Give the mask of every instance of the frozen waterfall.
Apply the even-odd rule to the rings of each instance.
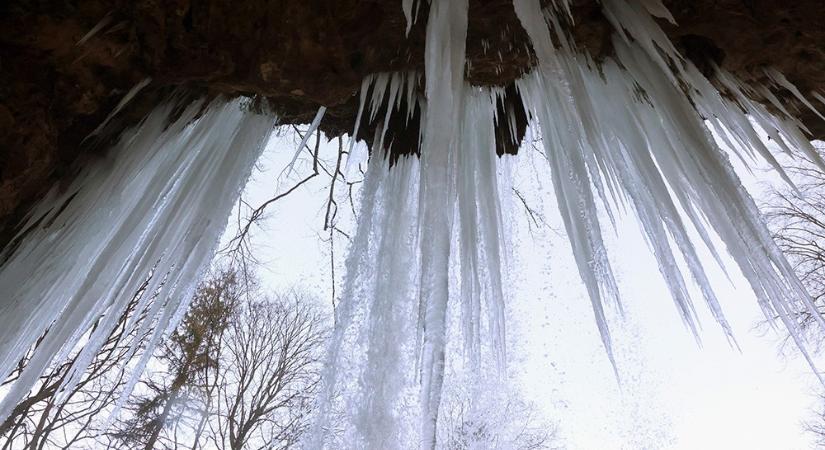
[[[362,121],[378,124],[361,198],[357,232],[349,249],[346,278],[324,374],[318,417],[304,444],[311,448],[435,448],[444,372],[450,358],[460,358],[465,367],[501,372],[506,369],[505,336],[507,242],[501,204],[509,183],[496,152],[497,124],[516,122],[514,110],[496,107],[506,95],[504,89],[473,86],[465,81],[468,0],[429,0],[423,72],[373,73],[362,81],[355,131]],[[761,157],[782,174],[782,168],[758,135],[764,132],[791,156],[800,152],[822,165],[801,124],[789,116],[770,88],[788,89],[812,110],[816,108],[779,71],[766,70],[771,86],[748,86],[720,68],[711,81],[679,54],[653,17],[673,20],[659,0],[601,0],[603,12],[614,28],[612,57],[596,62],[564,32],[572,19],[567,1],[513,0],[515,11],[531,41],[537,65],[515,82],[518,102],[533,134],[540,137],[565,230],[608,357],[614,363],[605,307],[622,307],[603,236],[615,214],[630,210],[638,219],[686,329],[698,336],[697,305],[689,293],[689,282],[698,285],[704,305],[733,341],[725,316],[698,256],[700,247],[708,247],[719,263],[721,251],[728,252],[750,284],[767,319],[783,323],[807,357],[801,334],[790,314],[802,305],[819,318],[809,297],[771,237],[714,135],[744,163]],[[245,110],[240,100],[190,104],[177,116],[174,103],[159,106],[138,128],[126,133],[103,161],[89,166],[67,190],[55,190],[35,206],[15,244],[6,250],[0,272],[0,372],[6,375],[47,329],[33,359],[0,407],[0,420],[54,358],[67,353],[103,313],[122,310],[141,281],[154,272],[148,292],[161,292],[150,313],[158,323],[153,342],[179,318],[198,276],[212,256],[227,217],[273,125],[275,119]],[[420,158],[406,155],[391,163],[385,151],[391,143],[386,136],[392,114],[412,121],[416,107],[421,111]],[[72,383],[96,350],[89,345],[66,383]],[[410,25],[420,10],[416,1],[399,2]],[[752,99],[758,94],[769,101],[778,115]],[[106,333],[108,321],[89,338],[93,344]],[[357,166],[363,156],[351,149],[349,167]],[[321,106],[311,128],[318,128],[327,108]],[[464,352],[447,351],[458,339]],[[713,245],[715,235],[722,239],[724,250]]]
[[[0,276],[0,373],[5,377],[44,332],[48,331],[0,407],[0,421],[33,385],[52,359],[67,355],[83,337],[88,341],[63,385],[69,388],[83,371],[144,279],[154,274],[145,292],[159,294],[143,322],[136,326],[147,327],[150,322],[157,324],[151,338],[152,346],[166,329],[173,327],[184,310],[202,271],[210,262],[230,212],[273,127],[274,118],[249,112],[242,101],[215,100],[208,104],[201,101],[181,106],[175,100],[157,107],[138,127],[125,133],[104,159],[88,165],[67,189],[55,188],[32,209],[19,237],[19,244],[6,250]],[[84,337],[90,326],[105,313],[105,318],[92,334]],[[145,309],[150,296],[146,294],[137,310]]]

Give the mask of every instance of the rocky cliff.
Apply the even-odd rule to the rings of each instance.
[[[307,123],[321,104],[329,108],[321,128],[330,136],[350,131],[357,111],[357,93],[363,77],[374,72],[423,69],[425,1],[409,31],[399,0],[80,0],[46,1],[8,0],[0,6],[0,229],[8,230],[38,196],[89,158],[93,158],[125,127],[140,120],[154,105],[171,95],[255,95],[265,98],[284,123]],[[773,66],[804,92],[825,91],[825,11],[820,0],[776,1],[758,0],[664,0],[679,26],[662,21],[661,25],[682,53],[712,78],[714,64],[756,84],[764,79],[763,67]],[[534,63],[533,52],[508,0],[470,0],[467,51],[470,83],[508,87]],[[611,55],[611,29],[596,0],[573,0],[571,31],[578,46],[598,59]],[[812,138],[825,138],[825,122],[797,104],[788,91],[775,93],[812,132]],[[415,152],[417,131],[394,126],[400,145],[395,152]],[[130,103],[111,116],[126,94],[135,94]],[[502,145],[499,152],[515,152],[512,146]],[[372,136],[367,129],[360,136]]]

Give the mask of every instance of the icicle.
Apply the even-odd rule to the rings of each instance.
[[[824,97],[818,92],[811,92],[811,95],[818,100],[824,105],[825,105],[825,97]]]
[[[825,118],[801,93],[782,73],[771,67],[765,69],[765,74],[780,86],[786,89],[790,92],[801,102],[819,117],[825,120]]]
[[[449,169],[456,162],[453,155],[454,135],[463,100],[461,96],[464,84],[465,53],[468,5],[467,0],[434,0],[430,3],[425,54],[427,112],[424,122],[421,166],[420,219],[421,267],[420,320],[423,325],[421,365],[422,449],[435,448],[436,426],[444,371],[450,242],[453,216],[449,213],[454,191]]]
[[[402,8],[405,16],[406,22],[406,28],[405,32],[408,36],[411,28],[415,21],[415,17],[417,16],[417,7],[415,12],[413,11],[416,1],[417,0],[402,0]]]
[[[351,245],[346,263],[347,273],[342,299],[335,311],[335,328],[331,336],[321,380],[322,386],[318,409],[319,414],[305,440],[307,448],[323,448],[326,442],[331,436],[330,428],[336,409],[344,409],[335,402],[341,396],[339,383],[347,383],[352,379],[356,369],[350,366],[354,363],[347,360],[344,353],[353,345],[349,337],[351,324],[356,322],[366,314],[364,305],[368,301],[368,281],[363,278],[369,274],[358,269],[368,264],[374,256],[373,222],[381,223],[378,216],[382,211],[378,193],[384,173],[380,169],[383,160],[373,157],[368,167],[360,200],[361,208],[354,241]]]
[[[518,83],[526,109],[532,111],[542,126],[545,153],[551,165],[553,185],[580,274],[588,290],[601,337],[611,363],[615,366],[607,321],[603,307],[602,298],[606,296],[618,301],[617,289],[603,244],[595,200],[590,189],[586,151],[582,146],[584,142],[577,139],[576,129],[582,130],[569,85],[552,44],[550,34],[537,0],[513,0],[516,14],[533,42],[539,62],[538,70]]]
[[[368,310],[366,327],[367,360],[360,384],[365,387],[358,402],[357,425],[365,439],[368,448],[382,449],[390,447],[389,442],[395,442],[391,447],[402,448],[405,441],[398,439],[409,434],[402,431],[404,414],[397,411],[403,392],[411,387],[404,382],[412,379],[414,362],[409,353],[403,356],[398,350],[410,344],[411,329],[415,318],[411,300],[417,275],[408,269],[415,261],[416,231],[418,224],[416,220],[417,200],[414,195],[417,177],[415,159],[403,158],[396,165],[388,187],[387,219],[382,231],[375,261],[376,266],[385,268],[383,274],[377,280]]]
[[[653,16],[666,19],[673,25],[677,25],[676,21],[668,9],[662,4],[661,0],[640,0],[640,2],[649,13]]]
[[[76,43],[77,46],[81,46],[103,29],[111,23],[113,16],[112,12],[110,11],[91,29]]]
[[[399,76],[391,76],[389,79],[389,90],[387,100],[387,105],[379,139],[375,145],[379,149],[384,149],[384,140],[390,121],[390,117],[397,105],[397,101],[400,101],[400,93],[402,93],[401,88],[403,84],[403,79]]]
[[[496,165],[494,130],[493,132],[496,94],[475,88],[465,88],[467,101],[462,120],[456,174],[458,197],[460,258],[461,274],[462,324],[464,332],[465,349],[472,364],[478,367],[481,354],[481,313],[485,308],[488,312],[488,321],[492,346],[499,369],[503,371],[505,364],[505,353],[504,297],[501,276],[503,262],[500,254],[502,221],[500,209]]]
[[[495,124],[506,124],[516,142],[516,116],[501,90],[474,88],[465,83],[468,0],[431,0],[426,33],[424,99],[416,92],[421,73],[377,73],[363,79],[348,165],[363,161],[353,151],[362,120],[376,124],[373,153],[364,182],[357,233],[347,260],[347,276],[324,372],[319,417],[307,438],[306,447],[406,448],[413,442],[427,449],[435,447],[439,407],[445,372],[450,301],[450,256],[459,254],[461,331],[470,365],[477,368],[485,344],[502,369],[505,361],[503,224],[495,147]],[[544,11],[539,0],[514,0],[514,10],[531,40],[539,65],[515,83],[527,116],[538,123],[562,217],[580,275],[587,289],[603,344],[615,370],[606,310],[612,302],[621,313],[618,291],[602,236],[601,210],[613,224],[616,209],[636,214],[681,319],[698,338],[699,321],[684,275],[675,260],[680,254],[710,313],[732,340],[730,329],[689,236],[693,231],[723,266],[710,236],[717,234],[754,291],[765,316],[781,320],[808,359],[793,312],[802,303],[821,321],[806,292],[766,229],[755,206],[708,129],[712,128],[744,163],[761,156],[790,181],[758,134],[760,128],[791,157],[800,152],[825,167],[797,120],[777,117],[751,98],[759,94],[785,114],[787,110],[767,86],[747,86],[717,67],[716,81],[727,91],[724,97],[689,61],[683,60],[651,15],[674,21],[660,0],[603,0],[603,12],[613,26],[615,55],[596,66],[562,28],[572,20],[569,0],[556,0]],[[242,112],[236,103],[210,105],[200,117],[200,104],[191,105],[166,128],[171,106],[160,107],[139,129],[123,137],[112,161],[88,168],[64,195],[54,191],[27,220],[28,233],[0,271],[0,292],[12,293],[0,302],[0,370],[8,372],[46,327],[52,327],[29,366],[0,409],[0,418],[54,356],[66,354],[102,312],[121,310],[139,282],[153,272],[148,291],[161,293],[148,312],[160,325],[149,340],[154,343],[179,319],[199,272],[210,256],[225,217],[268,132],[271,119]],[[401,157],[391,171],[384,151],[391,118],[413,119],[417,107],[421,113],[421,160]],[[115,316],[109,314],[66,380],[73,384]],[[770,80],[816,110],[783,75],[769,68]],[[326,110],[321,106],[287,169],[291,169]],[[421,4],[402,0],[408,31]],[[342,443],[327,433],[338,413],[344,420]],[[46,274],[36,280],[25,276],[37,266]]]
[[[674,86],[678,86],[677,78],[671,71],[671,62],[680,71],[683,59],[667,36],[642,6],[634,0],[606,0],[602,2],[604,15],[612,24],[617,34],[621,36],[626,43],[630,43],[631,39],[657,64],[659,71],[667,76]],[[643,3],[651,3],[647,1]]]
[[[190,104],[168,128],[167,121],[175,104],[158,107],[136,130],[126,133],[106,158],[98,163],[88,164],[65,192],[52,191],[30,214],[18,247],[7,250],[8,259],[0,268],[0,290],[5,294],[0,303],[0,373],[6,375],[45,330],[49,330],[0,406],[1,421],[56,355],[66,355],[96,319],[107,313],[78,357],[63,386],[72,387],[117,318],[150,272],[166,280],[154,311],[146,320],[156,320],[159,332],[172,325],[175,314],[188,299],[201,271],[208,265],[233,204],[271,130],[273,118],[244,112],[239,102],[214,101],[198,119],[201,103]],[[30,276],[35,267],[38,277]]]
[[[570,10],[568,2],[555,2],[544,12],[538,0],[514,0],[514,8],[533,45],[539,65],[515,83],[527,115],[538,122],[561,214],[582,280],[589,294],[602,341],[615,368],[605,307],[611,298],[621,313],[618,291],[602,238],[601,207],[614,222],[614,209],[629,210],[636,215],[681,319],[698,340],[700,323],[684,275],[676,261],[678,251],[715,321],[736,344],[689,234],[695,231],[723,270],[722,260],[710,237],[716,233],[755,292],[765,316],[782,321],[809,361],[797,325],[791,318],[795,301],[814,306],[759,218],[758,211],[710,133],[711,127],[745,164],[760,156],[788,178],[757,132],[760,127],[792,156],[799,150],[816,160],[817,154],[803,136],[798,121],[778,118],[748,97],[760,92],[782,112],[784,108],[766,87],[746,87],[722,70],[717,70],[717,80],[728,91],[725,97],[690,63],[680,56],[650,14],[673,20],[659,0],[604,0],[605,14],[616,29],[613,45],[617,54],[596,66],[565,33],[559,16]],[[364,79],[357,122],[366,112],[373,123],[382,105],[388,105],[375,138],[381,160],[370,161],[356,240],[348,262],[348,276],[326,374],[324,412],[350,409],[345,442],[366,448],[398,448],[418,441],[423,448],[434,447],[447,344],[447,322],[450,256],[456,245],[460,263],[460,329],[470,367],[479,367],[480,348],[488,345],[498,362],[504,362],[504,304],[501,207],[493,139],[496,124],[509,123],[510,139],[517,140],[513,109],[497,110],[498,101],[504,103],[503,90],[471,88],[463,81],[466,2],[432,1],[427,29],[426,68],[426,101],[422,101],[421,158],[416,178],[406,158],[389,173],[382,154],[387,124],[404,99],[408,102],[407,119],[412,118],[415,75],[375,74]],[[420,373],[420,417],[400,406],[416,386],[402,374],[411,362],[392,353],[391,348],[420,352],[416,368]],[[403,292],[418,290],[418,304],[403,294],[394,298],[389,286],[403,286]],[[421,422],[418,432],[405,428],[400,410]],[[417,305],[418,326],[405,326],[403,318],[414,314]],[[324,442],[322,424],[313,434],[314,443]],[[774,83],[790,90],[781,76],[773,74]],[[414,277],[398,267],[412,264]],[[400,236],[387,236],[387,230],[405,230]]]
[[[350,153],[346,168],[346,173],[352,173],[357,166],[366,161],[369,152],[363,147],[355,147],[365,110],[367,111],[367,123],[373,123],[383,105],[387,105],[380,131],[376,136],[373,144],[376,149],[385,149],[384,140],[389,124],[389,118],[401,107],[402,102],[406,102],[405,121],[409,121],[414,115],[416,108],[421,108],[421,100],[416,92],[420,79],[420,74],[413,72],[386,72],[366,76],[362,82],[360,92],[359,107],[356,117],[355,126],[350,141]]]
[[[127,105],[140,91],[151,83],[151,77],[147,77],[139,82],[128,91],[108,116],[104,119],[105,120],[89,134],[86,139],[93,136],[98,135],[111,120],[115,116],[119,113],[121,109]]]
[[[610,357],[610,339],[602,307],[602,292],[616,292],[601,239],[592,189],[610,213],[602,185],[607,186],[615,203],[627,196],[640,221],[681,316],[689,328],[696,333],[696,315],[668,241],[670,237],[681,252],[714,317],[730,337],[730,330],[680,218],[682,212],[709,248],[716,254],[705,227],[709,225],[724,241],[735,262],[751,284],[767,317],[780,317],[797,342],[801,342],[795,324],[790,323],[791,303],[798,301],[812,309],[812,302],[767,232],[754,205],[696,112],[706,116],[724,139],[733,138],[737,155],[758,153],[788,179],[739,106],[791,155],[796,147],[817,163],[820,157],[800,133],[799,124],[776,118],[744,94],[739,84],[721,70],[717,78],[735,95],[738,106],[722,98],[716,89],[690,63],[683,60],[655,22],[635,2],[612,0],[604,2],[605,13],[616,29],[619,38],[613,37],[617,63],[605,61],[598,72],[591,69],[586,56],[573,54],[561,38],[562,49],[554,49],[537,0],[513,0],[516,13],[531,39],[540,65],[518,84],[525,106],[540,123],[557,196],[579,269],[590,295],[604,343]],[[768,70],[774,82],[802,97],[784,77]],[[643,2],[649,8],[656,2]]]
[[[418,385],[414,370],[414,329],[416,314],[417,272],[409,269],[418,266],[418,159],[403,157],[399,159],[390,172],[387,159],[380,155],[370,159],[361,200],[362,209],[355,238],[347,262],[347,276],[341,301],[337,309],[336,326],[329,350],[323,377],[323,390],[320,409],[322,415],[308,435],[307,447],[312,448],[343,445],[350,448],[400,449],[417,440],[418,433],[411,428],[416,422],[415,408],[402,407],[415,399],[415,390]],[[334,416],[343,412],[343,427],[347,430],[340,443],[332,442],[330,434],[325,432]]]
[[[284,172],[287,177],[292,173],[295,164],[298,158],[303,151],[305,146],[320,124],[326,111],[326,106],[320,106],[308,129],[305,133],[292,159],[282,174],[282,176]]]
[[[478,366],[485,337],[489,336],[491,356],[500,370],[504,369],[504,302],[501,253],[502,225],[497,178],[494,133],[495,93],[463,85],[455,98],[466,99],[466,107],[461,109],[448,149],[454,159],[447,168],[446,178],[452,180],[445,209],[434,210],[427,202],[444,201],[442,196],[424,193],[418,180],[422,170],[416,159],[402,157],[390,171],[382,151],[375,149],[366,175],[358,230],[347,264],[347,278],[325,371],[321,410],[327,411],[313,427],[307,446],[334,445],[323,431],[330,426],[331,417],[341,411],[345,418],[343,427],[350,430],[341,439],[349,445],[370,448],[405,448],[409,442],[430,442],[426,427],[409,430],[410,421],[431,421],[422,409],[422,416],[411,413],[408,406],[411,394],[419,394],[425,380],[411,379],[417,360],[400,356],[427,352],[422,338],[433,329],[426,320],[416,321],[418,289],[423,290],[423,256],[428,251],[426,237],[421,213],[428,210],[446,220],[457,215],[458,223],[449,230],[451,238],[458,241],[461,271],[468,282],[461,282],[461,316],[468,359],[472,365]],[[422,360],[418,371],[426,374],[427,362]],[[384,90],[385,99],[393,98],[392,90]],[[441,300],[430,296],[420,302],[431,301]],[[375,143],[382,132],[377,129]],[[393,114],[406,114],[399,109]]]
[[[361,151],[356,155],[354,151],[362,118],[368,92],[374,78],[375,77],[370,75],[364,78],[361,85],[359,99],[359,106],[353,131],[350,138],[349,153],[345,172],[349,175],[353,173],[356,167],[366,160],[367,157],[366,150]]]

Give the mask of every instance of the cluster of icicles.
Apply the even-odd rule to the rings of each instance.
[[[637,215],[683,321],[696,334],[697,318],[684,275],[676,263],[678,252],[717,322],[730,334],[722,309],[708,281],[688,232],[693,229],[717,259],[710,235],[717,234],[751,286],[767,319],[779,318],[804,349],[792,312],[802,306],[813,309],[812,302],[772,239],[713,134],[746,163],[760,155],[782,173],[782,169],[757,135],[761,128],[789,154],[799,151],[820,162],[797,120],[773,115],[749,98],[756,93],[785,111],[769,88],[745,86],[720,69],[716,74],[725,96],[675,50],[652,16],[673,20],[658,0],[602,0],[603,13],[613,25],[615,56],[597,64],[560,30],[570,11],[566,0],[559,0],[543,11],[538,0],[514,0],[515,11],[530,39],[539,64],[516,84],[532,128],[540,131],[564,225],[609,358],[613,359],[604,305],[620,301],[603,241],[599,210],[631,209]],[[374,74],[363,81],[358,119],[388,123],[390,113],[412,118],[415,106],[421,109],[421,158],[401,158],[392,168],[382,154],[386,129],[379,127],[362,194],[360,218],[347,263],[347,277],[329,353],[316,424],[305,445],[363,448],[435,447],[448,337],[448,309],[459,302],[461,338],[469,365],[479,365],[483,352],[500,367],[504,367],[505,288],[502,278],[504,241],[494,132],[497,121],[516,121],[509,113],[499,118],[495,103],[505,94],[500,89],[469,86],[464,79],[468,0],[431,0],[427,22],[424,96],[415,89],[420,73]],[[0,374],[7,374],[47,327],[52,326],[25,372],[0,409],[1,419],[50,361],[73,347],[95,319],[105,313],[112,321],[148,274],[165,274],[150,287],[163,290],[151,313],[163,329],[175,323],[198,276],[209,260],[230,209],[275,119],[243,111],[237,102],[211,104],[202,117],[192,120],[201,105],[192,106],[166,128],[170,106],[161,107],[112,151],[111,161],[90,168],[68,191],[51,193],[31,214],[29,231],[0,270]],[[450,255],[459,255],[459,294],[451,299]],[[767,70],[768,78],[815,108],[778,72]],[[96,348],[89,344],[72,373],[76,376]],[[402,6],[411,24],[415,2],[404,0]],[[375,116],[382,104],[390,105],[383,118]],[[323,118],[323,107],[311,127]]]
[[[272,129],[274,118],[247,112],[240,101],[217,100],[208,105],[196,101],[180,111],[175,100],[156,108],[137,129],[126,133],[104,159],[88,165],[69,187],[55,188],[29,213],[17,246],[7,249],[0,272],[0,376],[7,376],[43,333],[48,331],[0,406],[0,422],[35,383],[52,360],[62,360],[82,339],[87,342],[63,384],[70,389],[81,375],[139,288],[152,275],[145,292],[157,294],[146,314],[147,320],[129,325],[147,329],[153,322],[156,326],[149,339],[152,348],[169,326],[174,326],[185,311],[198,279],[213,257],[230,212]],[[135,310],[145,311],[153,295],[144,294]],[[90,326],[102,316],[104,318],[89,336]],[[135,371],[131,386],[141,370]]]
[[[580,275],[587,288],[603,343],[614,366],[604,302],[621,304],[602,237],[600,205],[611,222],[617,209],[631,209],[637,216],[682,319],[691,332],[698,334],[696,313],[675,254],[679,253],[717,323],[734,339],[688,233],[695,230],[721,266],[710,235],[717,234],[751,286],[767,319],[782,321],[801,348],[805,349],[791,312],[802,307],[813,308],[811,300],[771,238],[753,202],[740,183],[713,133],[746,164],[759,154],[785,177],[778,163],[758,136],[757,128],[767,133],[790,155],[799,150],[813,161],[822,162],[794,119],[779,119],[749,98],[748,88],[720,69],[715,76],[730,95],[724,96],[692,65],[680,57],[650,14],[670,17],[658,1],[603,0],[604,13],[617,29],[613,44],[616,56],[597,65],[565,37],[557,17],[568,12],[564,2],[543,12],[537,0],[514,0],[515,10],[531,40],[540,65],[515,83],[532,127],[539,127],[555,193]],[[432,0],[427,26],[425,96],[410,88],[419,78],[411,73],[378,74],[363,80],[359,120],[374,120],[381,104],[389,104],[382,123],[387,124],[391,113],[412,117],[415,105],[422,109],[421,159],[402,159],[388,171],[385,159],[372,157],[363,193],[361,218],[347,265],[348,277],[327,367],[321,418],[311,436],[311,448],[349,446],[360,448],[403,448],[413,441],[428,449],[437,445],[439,404],[445,372],[450,301],[458,301],[461,334],[469,366],[479,366],[481,359],[504,365],[504,289],[501,278],[505,239],[499,200],[502,180],[497,179],[494,127],[498,121],[516,122],[511,110],[502,118],[495,106],[504,94],[500,89],[473,87],[464,82],[467,2]],[[815,109],[779,72],[768,70],[767,74],[778,86],[794,92],[805,105]],[[460,267],[458,287],[448,278],[451,255],[457,255]],[[386,128],[377,127],[374,154],[383,147]],[[785,111],[768,88],[756,87],[757,92]]]

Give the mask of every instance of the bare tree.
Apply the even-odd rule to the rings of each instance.
[[[109,443],[121,448],[186,448],[194,450],[203,447],[225,449],[258,448],[284,448],[294,445],[305,428],[319,378],[319,360],[326,333],[323,321],[306,297],[295,292],[266,300],[233,270],[218,272],[199,286],[189,310],[179,326],[161,347],[125,409],[124,418],[109,435]]]
[[[439,432],[438,439],[441,448],[449,450],[488,449],[533,450],[557,448],[556,428],[554,424],[543,419],[534,403],[522,397],[516,388],[491,380],[484,380],[468,385],[455,387],[445,392],[439,416]]]
[[[153,295],[144,291],[148,283],[144,283],[128,305],[108,335],[105,341],[77,383],[63,389],[64,382],[82,349],[80,345],[66,360],[57,362],[41,376],[37,385],[13,410],[0,426],[0,436],[6,439],[1,449],[20,448],[36,449],[51,448],[75,448],[85,441],[94,441],[101,432],[93,423],[112,408],[117,400],[117,396],[124,387],[130,358],[135,355],[132,349],[140,349],[151,331],[150,326],[138,337],[139,327],[126,326],[131,319],[137,319],[136,324],[145,319],[145,308],[141,311],[136,310],[142,295]],[[34,348],[19,363],[16,370],[1,384],[6,385],[17,379],[25,367]],[[100,326],[102,316],[93,326],[90,333]],[[42,341],[42,336],[35,347]]]
[[[806,421],[805,425],[806,431],[814,437],[816,445],[820,448],[825,447],[825,405],[819,409],[814,417]],[[821,404],[825,404],[825,395],[821,399]]]
[[[126,418],[110,433],[110,437],[126,446],[144,448],[148,450],[156,448],[176,448],[179,443],[178,431],[180,427],[199,422],[207,407],[210,388],[209,375],[216,370],[222,337],[245,293],[234,270],[228,269],[213,274],[199,285],[190,307],[181,323],[156,352],[152,365],[159,369],[147,373],[137,387],[133,398],[126,407]]]
[[[789,186],[783,188],[773,189],[769,201],[763,205],[763,213],[771,230],[774,239],[793,266],[796,273],[812,297],[820,315],[825,314],[825,171],[811,161],[803,160],[787,169],[789,175],[796,185],[796,189]],[[800,307],[796,313],[796,320],[803,329],[818,335],[815,340],[820,344],[825,337],[814,325],[818,319],[806,308]]]
[[[773,237],[793,267],[795,272],[813,299],[817,312],[813,313],[807,308],[801,307],[795,311],[795,320],[820,350],[825,342],[825,333],[817,324],[818,318],[814,314],[825,315],[825,169],[808,160],[802,160],[786,169],[797,188],[788,186],[772,190],[769,200],[762,208]],[[807,429],[815,438],[818,445],[825,446],[825,406],[805,424]],[[821,143],[818,150],[822,151]]]
[[[322,148],[322,132],[316,129],[314,139],[310,139],[309,130],[303,130],[297,126],[293,125],[288,127],[279,127],[277,134],[280,137],[292,136],[294,143],[299,145],[295,158],[280,174],[278,181],[291,181],[292,185],[283,188],[256,206],[249,203],[243,195],[239,198],[236,211],[233,215],[234,235],[219,253],[237,267],[244,278],[251,276],[251,267],[259,263],[254,254],[253,233],[262,226],[269,212],[283,199],[291,195],[300,189],[308,187],[310,182],[319,182],[324,184],[327,191],[322,234],[321,239],[328,244],[330,256],[331,284],[331,303],[334,310],[336,297],[335,258],[336,237],[343,237],[346,241],[350,240],[350,235],[339,226],[339,202],[337,198],[340,190],[346,188],[347,202],[354,218],[356,214],[355,199],[358,187],[362,182],[364,173],[361,167],[357,167],[361,175],[350,179],[345,172],[344,167],[345,158],[349,153],[341,136],[337,136],[337,150],[331,155]]]
[[[309,413],[319,379],[319,358],[327,333],[322,318],[303,294],[292,293],[249,303],[241,309],[227,332],[221,356],[220,380],[217,384],[217,407],[210,428],[211,439],[216,447],[237,450],[243,448],[287,448],[297,443],[307,424],[306,417]]]

